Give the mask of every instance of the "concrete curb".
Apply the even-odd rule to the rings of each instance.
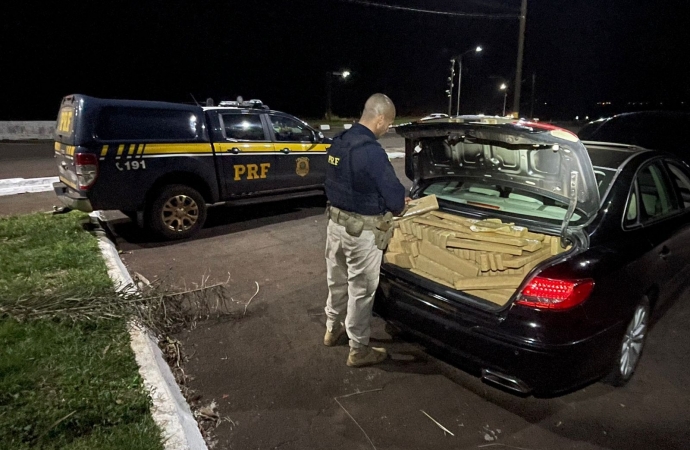
[[[23,140],[46,139],[53,140],[57,121],[0,121],[0,139],[5,140]]]
[[[0,179],[0,196],[28,193],[52,191],[53,189],[53,183],[59,181],[59,177],[44,177],[40,178],[18,178]]]
[[[161,429],[163,434],[164,446],[166,450],[208,450],[193,413],[183,396],[169,366],[165,361],[154,337],[148,330],[131,321],[128,325],[133,352],[146,388],[152,399],[152,415],[154,420]],[[98,235],[98,242],[110,277],[116,288],[116,292],[135,293],[139,290],[121,259],[113,242],[104,235]],[[90,214],[91,219],[99,223],[104,220],[99,210]]]

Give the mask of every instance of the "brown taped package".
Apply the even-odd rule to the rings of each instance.
[[[552,256],[567,250],[560,247],[560,238],[532,232],[523,227],[508,223],[503,223],[498,219],[479,220],[466,218],[438,211],[435,197],[426,207],[436,208],[426,211],[420,206],[412,216],[396,220],[396,229],[385,255],[385,261],[398,266],[443,285],[456,289],[500,305],[505,304],[524,280],[525,276],[536,266]]]
[[[437,210],[439,207],[436,195],[432,194],[418,199],[412,200],[408,203],[406,208],[401,218],[406,218],[419,215],[433,210]]]

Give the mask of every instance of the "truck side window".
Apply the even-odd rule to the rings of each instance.
[[[221,117],[226,138],[243,141],[265,141],[266,139],[260,116],[259,114],[222,114]]]
[[[276,115],[270,115],[270,117],[275,136],[276,141],[281,142],[310,142],[314,140],[314,135],[312,131],[303,124],[293,119]]]
[[[183,111],[149,108],[144,108],[113,106],[106,106],[100,111],[95,130],[96,136],[102,140],[136,140],[140,141],[183,140],[192,140],[199,137],[199,121],[197,116],[189,111]]]

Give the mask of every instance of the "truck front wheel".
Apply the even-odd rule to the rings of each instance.
[[[170,240],[188,238],[200,230],[206,220],[207,212],[206,203],[197,190],[185,185],[168,185],[160,190],[150,205],[148,212],[148,224],[153,231],[164,238]]]

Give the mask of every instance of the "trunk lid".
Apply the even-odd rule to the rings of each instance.
[[[574,133],[550,125],[478,116],[462,116],[448,120],[406,124],[396,127],[396,132],[406,139],[406,158],[411,159],[406,166],[408,176],[412,175],[415,185],[429,185],[435,180],[460,181],[466,186],[467,197],[452,197],[459,203],[472,204],[510,213],[519,213],[526,205],[534,210],[535,217],[544,219],[551,224],[560,222],[563,238],[572,220],[578,226],[588,223],[598,213],[600,198],[593,167],[586,149]],[[445,185],[435,193],[442,200],[449,189]],[[539,206],[529,194],[535,194],[547,200]],[[496,186],[507,189],[510,194],[491,190]]]

